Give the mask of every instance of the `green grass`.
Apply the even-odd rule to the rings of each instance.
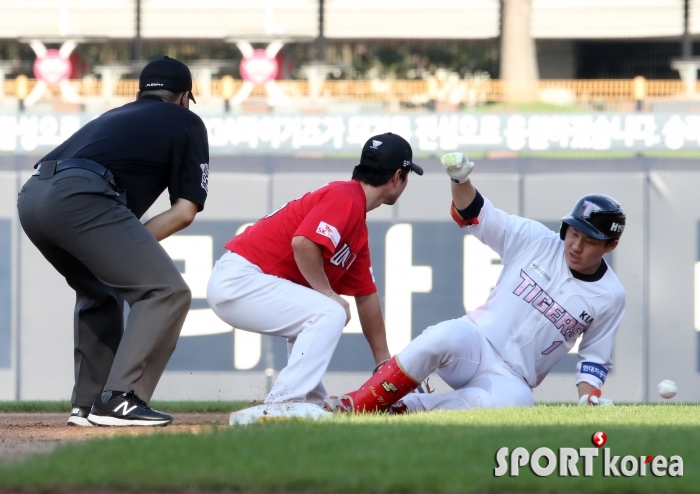
[[[202,434],[175,434],[159,433],[138,437],[120,437],[63,445],[55,453],[0,467],[0,487],[37,489],[104,488],[143,490],[168,489],[224,489],[260,492],[397,493],[535,492],[635,493],[698,492],[700,483],[700,452],[700,405],[651,406],[639,405],[592,408],[558,405],[519,409],[479,410],[395,416],[337,416],[322,422],[274,422],[244,427],[221,427]],[[684,461],[684,477],[602,477],[602,457],[594,459],[594,477],[536,477],[526,468],[521,468],[519,477],[494,477],[495,455],[498,448],[523,446],[531,452],[540,447],[591,447],[591,435],[598,430],[606,431],[613,456],[680,455]],[[578,465],[582,474],[583,460]]]
[[[646,150],[642,151],[616,150],[601,151],[583,150],[555,150],[535,151],[522,151],[517,153],[517,157],[533,157],[549,159],[609,159],[624,160],[639,157],[665,159],[678,159],[695,160],[700,159],[700,150],[685,150],[681,151],[661,150]]]
[[[170,413],[196,413],[219,412],[231,412],[249,406],[249,402],[245,401],[210,401],[206,402],[186,401],[156,401],[149,403],[153,408]],[[0,413],[70,413],[71,405],[70,401],[0,401]]]
[[[580,105],[573,104],[561,105],[552,103],[540,102],[535,102],[531,103],[488,103],[481,105],[466,108],[463,112],[470,113],[580,113],[584,112],[591,113],[596,113],[596,111]]]
[[[555,150],[537,151],[522,151],[518,153],[518,157],[525,158],[541,158],[557,160],[568,159],[616,159],[621,160],[634,158],[639,154],[635,151],[621,150],[595,151],[586,150]]]
[[[693,159],[695,160],[700,159],[700,150],[687,149],[689,150],[678,150],[674,151],[670,150],[647,150],[642,153],[646,157],[664,158],[671,159]]]

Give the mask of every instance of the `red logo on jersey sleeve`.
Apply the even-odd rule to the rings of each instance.
[[[321,235],[328,237],[332,242],[334,247],[337,247],[341,237],[337,229],[333,226],[322,221],[318,225],[316,232]]]

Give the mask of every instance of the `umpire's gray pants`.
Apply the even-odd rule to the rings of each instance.
[[[42,181],[36,176],[31,177],[21,190],[18,199],[19,219],[26,234],[51,264],[61,273],[76,292],[74,332],[75,385],[71,403],[80,406],[91,406],[96,396],[104,390],[125,391],[133,390],[138,397],[148,403],[174,349],[191,302],[190,291],[173,262],[155,238],[126,206],[126,197],[112,186],[110,172],[105,178],[85,169],[68,169]],[[130,310],[125,330],[123,323],[123,300],[129,304]],[[41,303],[37,300],[37,310],[41,310]]]

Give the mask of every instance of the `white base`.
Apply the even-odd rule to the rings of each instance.
[[[302,420],[306,419],[311,420],[317,420],[329,418],[333,415],[321,407],[310,403],[303,403],[289,402],[287,403],[276,403],[259,405],[236,412],[231,413],[229,423],[231,425],[246,425],[268,421],[285,420]]]

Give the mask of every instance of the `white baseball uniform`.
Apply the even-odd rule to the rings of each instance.
[[[443,395],[411,394],[401,400],[411,410],[451,409],[533,405],[532,391],[575,344],[578,337],[583,336],[579,346],[576,383],[586,382],[598,388],[602,386],[612,366],[611,354],[617,329],[623,316],[625,307],[625,291],[613,271],[603,263],[595,275],[583,275],[571,271],[565,260],[564,243],[559,236],[538,222],[511,215],[495,208],[486,198],[478,216],[478,224],[463,226],[473,235],[496,252],[502,258],[503,270],[495,287],[484,304],[459,319],[441,323],[427,329],[396,356],[405,372],[419,382],[434,371],[456,390]]]

